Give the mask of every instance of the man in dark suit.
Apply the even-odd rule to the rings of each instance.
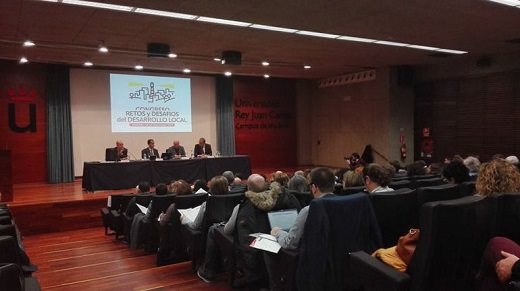
[[[116,147],[114,148],[108,148],[106,149],[105,158],[106,161],[117,161],[124,160],[128,159],[128,150],[124,147],[124,143],[122,141],[118,140],[117,142],[116,140]]]
[[[157,149],[155,149],[155,143],[153,139],[148,139],[147,144],[148,142],[148,147],[142,150],[141,153],[141,157],[144,159],[150,159],[151,156],[159,157],[159,153]]]
[[[198,144],[195,145],[194,152],[194,156],[197,157],[211,156],[212,154],[211,146],[210,144],[206,144],[205,138],[201,137],[199,140]]]

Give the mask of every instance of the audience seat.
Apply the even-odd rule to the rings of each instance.
[[[411,188],[412,186],[412,182],[409,180],[404,179],[402,180],[395,181],[395,178],[388,186],[391,188],[395,190],[405,188]]]
[[[165,212],[172,203],[174,203],[176,195],[174,194],[169,194],[165,195],[154,195],[152,199],[152,206],[150,210],[150,217],[149,221],[144,221],[141,227],[141,231],[143,239],[141,240],[145,245],[145,251],[150,252],[156,252],[158,248],[159,244],[159,232],[157,229],[158,222],[157,220],[160,214]]]
[[[290,193],[295,196],[300,203],[300,204],[302,208],[310,204],[310,203],[314,197],[313,196],[310,192],[299,192],[291,190]]]
[[[174,210],[167,225],[161,226],[157,224],[160,240],[156,263],[159,266],[183,260],[187,257],[186,250],[186,245],[181,232],[180,213]],[[208,199],[208,193],[198,193],[196,194],[176,196],[175,199],[175,209],[184,209],[193,208],[200,205]]]
[[[122,194],[119,200],[119,206],[115,205],[111,206],[119,208],[116,210],[111,210],[109,215],[110,221],[110,227],[115,233],[115,237],[117,241],[119,236],[124,234],[123,214],[128,206],[129,202],[137,195],[135,194]]]
[[[129,241],[130,231],[135,214],[142,212],[136,204],[138,204],[147,208],[154,195],[149,193],[147,194],[139,194],[135,196],[135,205],[130,201],[127,207],[125,212],[122,213],[123,221],[123,234],[127,241]]]
[[[421,231],[415,252],[405,273],[400,272],[363,252],[355,252],[350,255],[350,269],[363,290],[413,290],[417,291],[430,290],[474,290],[474,279],[480,264],[480,258],[489,239],[493,236],[495,231],[496,199],[474,196],[469,196],[454,200],[431,202],[426,204],[422,207],[420,215]]]
[[[435,178],[421,179],[420,179],[412,181],[412,185],[411,188],[418,189],[416,188],[426,187],[437,186],[446,184],[446,181],[441,177],[433,177]]]
[[[366,187],[363,185],[364,186],[350,187],[343,189],[341,189],[338,195],[343,196],[345,196],[359,193],[364,192]]]
[[[372,193],[370,197],[375,214],[379,224],[383,241],[383,247],[387,248],[396,245],[399,237],[404,235],[408,232],[410,228],[416,228],[418,224],[417,198],[415,190],[404,188],[389,192]]]
[[[466,182],[460,183],[459,186],[461,194],[461,197],[469,196],[475,194],[476,194],[475,186],[476,182],[474,181],[468,181]]]
[[[41,290],[39,283],[36,278],[32,277],[25,277],[22,272],[19,266],[12,263],[6,264],[0,264],[0,285],[3,290],[16,291],[37,291]]]
[[[181,227],[181,231],[187,246],[187,252],[191,259],[193,269],[196,270],[199,263],[203,261],[208,230],[214,223],[218,223],[226,221],[230,218],[234,207],[240,203],[245,197],[244,193],[237,193],[235,194],[213,195],[209,196],[206,202],[206,210],[203,219],[201,229],[193,230],[186,226]]]
[[[513,193],[504,193],[497,196],[497,234],[508,238],[520,244],[520,192],[515,192]]]
[[[118,194],[120,195],[109,195],[107,203],[107,207],[105,207],[101,208],[101,216],[103,224],[103,226],[105,230],[105,235],[108,235],[108,230],[111,226],[111,222],[110,211],[117,211],[120,209],[121,205],[121,200],[122,194]]]
[[[432,202],[436,201],[457,199],[461,197],[459,186],[456,184],[446,184],[446,185],[427,187],[416,188],[417,200],[418,212],[424,204],[428,202]]]

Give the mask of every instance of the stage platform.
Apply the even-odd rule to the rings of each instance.
[[[18,227],[23,235],[30,235],[46,233],[58,232],[96,227],[102,227],[102,222],[100,216],[100,209],[106,206],[108,196],[114,194],[135,193],[135,189],[113,190],[108,190],[88,192],[82,188],[82,180],[78,179],[71,183],[54,184],[40,183],[16,184],[13,188],[13,201],[8,203],[15,219]],[[313,166],[295,166],[293,167],[253,169],[253,173],[265,174],[268,178],[271,173],[278,170],[289,173],[291,176],[296,170],[310,168]]]

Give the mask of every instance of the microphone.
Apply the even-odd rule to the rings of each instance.
[[[137,159],[130,151],[127,151],[130,156],[133,156],[131,157],[135,159],[133,160],[137,160]]]

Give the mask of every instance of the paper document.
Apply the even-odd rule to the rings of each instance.
[[[136,204],[143,214],[146,214],[148,210],[148,208],[141,205],[137,203]]]
[[[251,247],[267,251],[274,253],[278,253],[281,247],[279,243],[277,241],[275,237],[269,234],[258,233],[254,233],[249,235],[256,238],[251,242],[250,247]]]
[[[200,207],[200,205],[194,208],[182,209],[178,209],[179,212],[183,215],[189,219],[194,222],[200,210],[201,205]]]
[[[195,194],[206,193],[208,192],[203,189],[204,188],[199,188],[195,193]]]

